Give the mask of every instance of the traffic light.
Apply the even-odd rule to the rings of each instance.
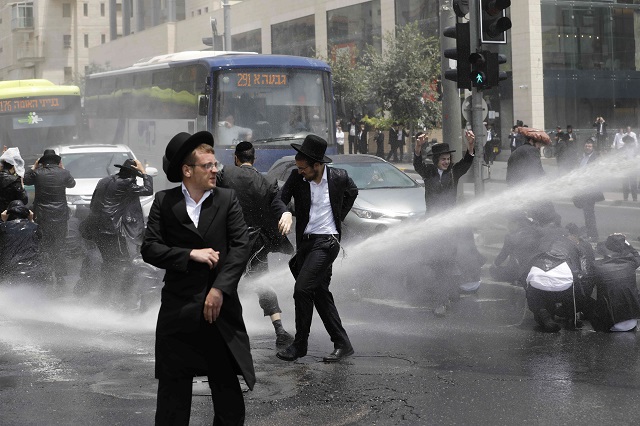
[[[469,78],[471,71],[471,67],[469,62],[470,50],[470,34],[469,23],[461,23],[457,22],[455,26],[447,27],[443,33],[445,37],[454,38],[456,41],[456,48],[445,49],[444,54],[445,58],[457,60],[457,68],[445,71],[445,79],[457,82],[457,89],[466,89],[471,90],[471,82]]]
[[[481,0],[480,21],[480,36],[481,43],[506,44],[507,40],[506,31],[512,27],[511,20],[506,15],[506,10],[511,4],[511,0]]]
[[[473,86],[480,90],[484,90],[498,86],[500,81],[507,79],[507,73],[499,69],[500,64],[506,63],[506,56],[504,55],[487,51],[479,51],[470,55],[469,60],[471,68],[470,79]]]
[[[486,70],[487,74],[487,87],[493,87],[498,86],[500,81],[507,79],[507,73],[504,71],[500,71],[499,65],[507,62],[506,56],[502,54],[494,53],[487,52],[488,54],[486,58],[487,60]]]
[[[469,61],[471,69],[470,76],[471,84],[479,90],[489,88],[488,83],[488,71],[487,67],[488,63],[487,57],[490,52],[485,51],[481,51],[471,54],[469,57]]]

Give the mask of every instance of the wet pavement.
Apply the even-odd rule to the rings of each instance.
[[[487,267],[499,250],[505,231],[504,223],[490,223],[475,235],[479,250],[488,258],[479,291],[455,301],[445,318],[435,318],[429,291],[400,274],[373,287],[365,275],[348,271],[349,259],[367,254],[347,248],[348,257],[336,264],[331,288],[356,354],[337,364],[325,364],[320,359],[334,349],[318,317],[314,316],[308,355],[292,363],[275,358],[275,337],[268,319],[262,318],[255,294],[245,289],[242,298],[257,374],[255,390],[245,393],[248,425],[503,425],[524,424],[547,425],[640,425],[640,346],[636,333],[595,333],[587,322],[582,329],[547,333],[539,331],[526,307],[523,289],[490,280]],[[45,290],[0,287],[0,425],[153,425],[157,384],[153,377],[153,350],[156,307],[145,313],[131,313],[107,306],[93,295],[79,299],[71,294],[72,278],[62,295]],[[638,249],[640,230],[637,206],[616,199],[612,190],[597,209],[602,236],[611,230],[621,230],[636,237],[631,241]],[[268,279],[279,295],[285,328],[293,332],[292,280],[283,264],[273,267]],[[211,424],[212,410],[206,384],[199,377],[194,385],[191,425]],[[555,205],[565,221],[582,218],[569,200]],[[504,185],[498,177],[504,165],[494,163],[489,191]],[[465,196],[473,197],[473,183],[466,183]],[[406,270],[407,264],[401,262],[388,267]]]

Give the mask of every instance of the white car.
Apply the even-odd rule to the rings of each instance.
[[[126,159],[136,159],[135,155],[129,147],[125,145],[91,144],[79,145],[63,145],[48,147],[60,155],[63,166],[69,171],[76,181],[75,187],[66,189],[67,202],[70,209],[66,250],[68,255],[80,255],[83,251],[79,232],[79,223],[89,214],[92,195],[100,179],[118,172],[119,168],[113,165],[118,164],[123,164]],[[145,222],[153,201],[154,195],[140,197]],[[146,173],[153,177],[159,173],[155,167],[145,167]],[[31,202],[33,197],[33,186],[25,186]],[[142,179],[138,178],[138,183],[142,186]]]

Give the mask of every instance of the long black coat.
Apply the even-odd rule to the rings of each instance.
[[[334,221],[338,232],[341,236],[341,224],[352,207],[358,194],[358,189],[356,185],[344,169],[335,168],[327,166],[327,179],[329,191],[329,195]],[[286,205],[291,201],[292,197],[295,198],[296,232],[296,242],[298,248],[301,244],[304,231],[309,222],[309,218],[311,205],[311,194],[310,185],[297,170],[294,169],[281,190],[281,200]]]
[[[0,170],[0,212],[5,211],[9,203],[14,200],[21,200],[26,205],[28,202],[28,198],[20,179],[20,176],[11,174],[4,170]]]
[[[528,143],[526,143],[513,151],[510,156],[507,163],[506,182],[509,186],[517,185],[526,181],[542,177],[545,173],[541,161],[539,149]]]
[[[191,334],[197,330],[203,320],[204,299],[212,286],[223,292],[224,298],[220,314],[214,324],[219,330],[249,387],[254,388],[255,376],[249,341],[242,315],[242,308],[237,292],[237,287],[248,260],[250,249],[248,235],[241,208],[233,190],[216,187],[202,205],[197,229],[186,212],[186,202],[180,186],[156,194],[149,216],[141,252],[145,262],[166,270],[161,304],[156,331],[156,377],[189,377],[204,374],[206,365],[200,349],[186,342]],[[190,261],[191,249],[211,248],[220,252],[218,264],[211,271],[206,264]]]
[[[252,166],[243,165],[238,167],[234,166],[225,166],[217,175],[217,187],[234,189],[242,208],[244,219],[248,227],[258,229],[262,235],[268,251],[287,253],[293,253],[293,247],[286,236],[280,234],[277,227],[279,219],[287,210],[286,205],[278,198],[279,188],[276,180],[263,175]]]
[[[67,221],[69,216],[69,210],[66,197],[66,188],[73,188],[76,184],[75,180],[68,170],[61,168],[56,164],[44,164],[36,169],[29,169],[25,172],[24,179],[25,185],[34,185],[35,189],[34,208],[35,221],[40,222],[54,222]]]
[[[433,164],[424,164],[422,157],[414,155],[414,159],[413,163],[415,171],[423,178],[425,189],[425,200],[427,212],[430,215],[440,212],[455,206],[457,194],[457,185],[459,180],[469,169],[473,163],[474,156],[465,151],[464,157],[456,163],[451,165],[448,169],[443,172],[442,177],[440,177],[437,166]]]

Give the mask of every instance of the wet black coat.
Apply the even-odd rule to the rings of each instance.
[[[77,184],[68,170],[61,168],[56,164],[45,164],[35,169],[29,169],[25,172],[24,179],[25,185],[34,185],[35,189],[34,208],[34,213],[36,221],[41,222],[52,222],[67,221],[69,217],[69,209],[67,205],[66,194],[66,188],[72,188]]]
[[[340,236],[342,223],[352,207],[358,195],[358,189],[356,185],[344,169],[334,168],[327,165],[327,179],[331,206],[335,225]],[[287,206],[293,197],[295,198],[296,230],[296,246],[300,247],[305,229],[309,222],[309,218],[311,205],[311,194],[310,185],[298,171],[294,169],[283,186],[281,193],[281,201]]]
[[[277,181],[263,175],[251,166],[243,165],[238,167],[234,166],[225,166],[217,175],[217,186],[234,189],[242,208],[244,219],[248,227],[259,231],[262,236],[262,241],[270,252],[293,253],[293,247],[287,237],[281,235],[278,231],[278,222],[283,213],[287,212],[287,207],[278,196],[279,190]]]
[[[253,388],[255,376],[249,341],[242,315],[242,308],[237,292],[237,287],[249,257],[250,250],[248,234],[240,205],[232,189],[217,188],[202,204],[198,228],[194,224],[186,212],[186,202],[180,186],[156,194],[149,216],[141,252],[145,262],[166,270],[161,304],[156,331],[156,377],[189,377],[206,374],[206,364],[200,347],[188,343],[203,319],[204,300],[211,287],[219,289],[225,294],[220,315],[214,323],[219,330],[249,387]],[[191,249],[212,248],[220,253],[216,267],[210,270],[206,264],[190,261]]]
[[[20,176],[11,174],[4,170],[0,170],[0,213],[6,210],[9,203],[14,200],[21,200],[26,205],[28,202],[28,197],[22,185]]]
[[[101,179],[94,191],[90,205],[91,213],[97,217],[97,232],[110,235],[120,234],[132,239],[137,239],[141,237],[145,227],[142,209],[139,198],[141,196],[148,196],[153,194],[153,184],[152,177],[148,175],[143,175],[143,186],[139,186],[135,177],[122,178],[118,173]]]
[[[413,163],[415,171],[423,178],[425,189],[425,199],[427,214],[431,215],[445,210],[454,207],[456,203],[457,193],[457,185],[459,180],[469,169],[473,163],[474,156],[465,151],[464,157],[456,163],[451,165],[440,176],[436,164],[424,164],[421,156],[414,155],[414,159]]]
[[[506,180],[507,184],[511,186],[544,176],[545,172],[542,166],[539,149],[527,143],[523,144],[512,152],[508,160],[507,165]]]
[[[640,265],[640,256],[636,250],[628,253],[622,253],[614,257],[597,260],[595,265],[596,277],[597,298],[593,315],[589,318],[595,330],[600,331],[607,331],[616,323],[632,319],[640,319],[640,300],[636,280],[636,270]]]
[[[42,234],[37,224],[26,219],[19,219],[5,222],[0,222],[0,272],[3,276],[10,275],[18,275],[34,277],[42,277],[46,271],[40,250],[40,242]]]

